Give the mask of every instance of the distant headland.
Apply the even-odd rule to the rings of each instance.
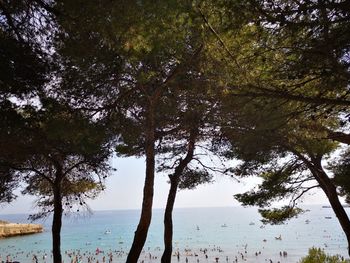
[[[23,235],[39,233],[43,232],[43,226],[39,224],[28,224],[12,223],[5,221],[0,220],[0,238],[4,238],[9,237]]]

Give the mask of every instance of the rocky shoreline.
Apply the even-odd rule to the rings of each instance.
[[[5,221],[1,221],[0,219],[0,238],[4,238],[22,235],[25,235],[39,233],[43,232],[43,226],[39,224],[28,224],[12,223]]]

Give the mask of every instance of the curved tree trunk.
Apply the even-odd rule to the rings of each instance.
[[[163,263],[167,263],[171,262],[172,249],[173,229],[172,213],[176,197],[180,173],[178,176],[174,175],[173,176],[169,176],[170,180],[170,189],[168,195],[165,211],[164,218],[164,246],[165,246],[163,254],[161,258],[161,262]]]
[[[133,242],[131,248],[127,257],[126,263],[137,263],[139,257],[146,240],[148,231],[150,225],[152,214],[152,208],[154,188],[155,161],[155,136],[154,103],[155,102],[151,101],[148,109],[146,121],[146,136],[145,140],[146,164],[146,173],[144,186],[143,193],[143,200],[140,220],[135,233]]]
[[[332,181],[324,170],[322,166],[322,156],[309,156],[310,160],[303,156],[302,154],[295,150],[291,150],[294,154],[300,158],[307,166],[311,172],[313,176],[318,183],[320,187],[326,195],[335,214],[347,238],[348,246],[348,253],[350,257],[350,221],[348,216],[344,208],[340,202],[336,188],[336,187]]]
[[[336,215],[341,226],[347,238],[348,246],[348,253],[350,256],[350,221],[348,216],[344,208],[340,202],[337,191],[336,192],[336,187],[323,169],[321,163],[321,158],[312,160],[314,167],[312,171],[321,188],[325,193],[335,214]]]
[[[62,263],[61,248],[61,240],[60,236],[62,223],[62,217],[63,211],[62,202],[61,189],[60,182],[56,183],[53,185],[54,201],[54,209],[53,216],[52,229],[52,233],[53,249],[52,247],[53,255],[53,262],[56,263]]]
[[[164,251],[160,261],[163,263],[171,263],[172,248],[173,228],[172,214],[176,196],[178,186],[180,177],[187,166],[193,158],[195,148],[195,144],[196,138],[198,134],[198,128],[193,128],[190,132],[188,143],[188,148],[187,153],[185,158],[179,162],[179,165],[175,169],[174,175],[169,175],[170,181],[170,188],[169,192],[164,216]]]

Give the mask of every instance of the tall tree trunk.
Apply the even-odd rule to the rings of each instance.
[[[146,136],[145,141],[146,163],[146,171],[144,187],[143,192],[143,200],[140,220],[135,233],[133,242],[131,248],[127,257],[126,263],[137,263],[139,257],[146,240],[148,231],[150,225],[152,214],[152,208],[154,188],[155,161],[155,122],[154,101],[150,101],[147,114],[146,121]]]
[[[321,188],[325,193],[335,214],[336,215],[341,226],[347,238],[348,246],[348,253],[350,257],[350,221],[348,216],[344,208],[340,202],[336,189],[336,187],[323,169],[321,162],[321,158],[313,159],[312,161],[314,168],[312,171]]]
[[[165,246],[163,254],[161,258],[161,262],[163,263],[167,263],[171,262],[172,249],[173,229],[172,213],[176,197],[179,179],[180,174],[175,176],[175,174],[171,176],[169,176],[170,180],[170,189],[168,195],[165,211],[164,218],[164,246]]]
[[[198,134],[198,127],[191,129],[189,138],[188,143],[188,148],[187,153],[185,158],[179,162],[179,165],[175,169],[174,175],[169,175],[170,181],[170,189],[168,195],[167,202],[165,210],[164,219],[164,251],[160,261],[163,263],[170,263],[171,261],[172,250],[173,228],[172,214],[176,196],[178,186],[180,177],[187,166],[193,158],[195,148],[195,144],[196,138]]]
[[[54,202],[53,222],[52,223],[52,231],[53,249],[52,247],[53,255],[53,262],[56,263],[62,263],[61,248],[61,237],[60,237],[62,222],[62,217],[63,211],[62,204],[61,185],[60,181],[56,180],[53,186]]]

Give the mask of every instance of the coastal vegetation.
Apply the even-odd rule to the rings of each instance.
[[[164,251],[161,262],[170,262],[172,253],[172,213],[178,189],[193,189],[200,184],[212,182],[212,175],[218,173],[236,178],[251,176],[262,178],[259,188],[235,196],[243,205],[259,205],[265,223],[278,223],[300,214],[299,201],[310,191],[318,187],[325,193],[350,245],[350,222],[339,197],[349,201],[349,110],[350,100],[349,96],[350,12],[346,1],[239,0],[191,1],[61,1],[0,1],[0,203],[11,203],[16,197],[13,190],[25,186],[22,193],[38,196],[39,213],[31,216],[33,220],[53,213],[52,233],[53,237],[53,262],[61,263],[60,234],[63,213],[86,206],[85,198],[95,198],[106,186],[104,180],[113,170],[108,163],[113,154],[122,157],[144,157],[146,161],[141,215],[126,262],[136,263],[144,246],[151,221],[155,172],[165,172],[169,175],[170,187],[164,217]],[[289,205],[279,209],[272,206],[274,201],[289,199]],[[221,167],[211,166],[208,161],[213,155],[225,164]],[[310,250],[310,255],[324,257],[320,250]],[[239,160],[238,164],[232,168],[230,160]]]
[[[346,260],[341,257],[342,256],[336,255],[332,256],[327,254],[322,250],[319,248],[312,248],[310,249],[309,250],[309,254],[305,257],[300,260],[299,263],[346,263],[350,261],[348,260]]]

